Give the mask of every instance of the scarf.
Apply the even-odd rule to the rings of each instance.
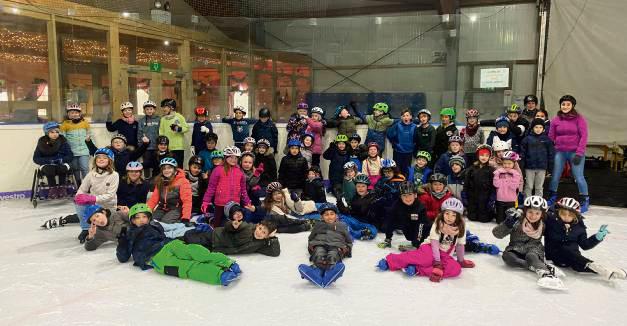
[[[459,232],[459,228],[457,226],[449,225],[442,221],[440,231],[441,229],[442,234],[453,237],[458,236]]]
[[[444,197],[444,194],[445,196],[447,192],[446,187],[443,191],[437,192],[433,190],[431,190],[431,192],[432,196],[436,197],[438,200]]]
[[[465,134],[471,137],[475,135],[478,130],[479,126],[479,124],[477,124],[473,126],[467,125],[465,130],[466,130]]]
[[[525,218],[522,223],[522,229],[524,233],[528,236],[533,239],[540,239],[542,235],[543,228],[543,224],[541,220],[540,222],[537,229],[534,229],[533,225]]]
[[[54,156],[58,154],[61,146],[65,142],[65,138],[61,138],[64,137],[60,135],[56,140],[53,140],[47,136],[41,137],[38,142],[37,147],[41,153],[45,156]]]
[[[128,124],[132,124],[135,123],[135,119],[134,115],[129,116],[131,117],[122,117],[122,120],[128,123]]]

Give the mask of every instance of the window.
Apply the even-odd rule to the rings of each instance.
[[[194,95],[196,99],[196,106],[205,106],[209,111],[210,119],[215,120],[219,120],[225,113],[223,110],[224,106],[221,101],[222,96],[221,91],[223,88],[221,87],[222,61],[222,50],[199,44],[191,43],[192,74]]]

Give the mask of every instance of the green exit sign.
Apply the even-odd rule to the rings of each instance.
[[[149,67],[151,72],[161,72],[162,68],[162,67],[161,63],[157,62],[150,62]]]

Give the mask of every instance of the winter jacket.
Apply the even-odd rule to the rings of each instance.
[[[142,142],[142,138],[145,136],[151,141],[148,145],[148,150],[157,150],[157,139],[159,135],[159,129],[161,117],[154,115],[149,117],[144,115],[140,117],[137,121],[138,125],[137,136],[137,142],[138,144]]]
[[[495,190],[493,183],[495,169],[491,166],[486,164],[482,166],[478,164],[474,164],[466,170],[464,185],[464,191],[468,198],[469,202],[475,201],[479,198],[493,194]]]
[[[496,189],[496,200],[502,202],[515,202],[517,199],[521,181],[522,177],[520,172],[515,169],[511,169],[507,170],[503,168],[498,168],[494,173],[493,184]]]
[[[59,135],[59,138],[53,141],[47,136],[40,136],[33,154],[33,162],[39,165],[54,164],[70,164],[74,158],[69,143],[63,135]]]
[[[454,197],[460,200],[467,206],[467,197],[464,191],[464,186],[466,170],[462,170],[459,174],[451,173],[448,177],[448,187],[450,191]]]
[[[162,189],[158,189],[158,184],[155,184],[152,194],[147,204],[154,212],[158,208],[166,212],[172,210],[177,209],[181,209],[181,220],[185,220],[189,221],[191,217],[192,205],[192,195],[190,183],[185,176],[185,171],[181,169],[177,169],[176,174],[171,182],[171,186],[169,185]]]
[[[406,225],[410,224],[411,221],[417,221],[418,227],[416,234],[416,238],[411,240],[413,242],[422,243],[429,235],[433,221],[432,219],[428,218],[425,206],[417,198],[412,205],[406,205],[401,200],[397,200],[392,206],[390,213],[397,221],[401,221],[402,224],[396,226],[402,230],[406,229]]]
[[[510,149],[518,153],[520,153],[519,143],[517,139],[511,131],[509,131],[505,134],[499,134],[496,130],[492,130],[494,131],[491,131],[486,141],[486,144],[493,146],[497,139],[498,140],[502,142],[508,142],[510,145]]]
[[[263,163],[264,171],[260,176],[259,185],[265,188],[268,184],[277,180],[277,172],[276,161],[274,155],[269,153],[262,155],[256,154],[255,159],[254,165],[256,169]]]
[[[108,121],[106,123],[106,127],[109,132],[116,132],[116,131],[126,137],[127,145],[136,147],[138,144],[138,121],[134,121],[130,124],[122,119],[119,119],[114,122]]]
[[[513,228],[509,228],[504,222],[493,228],[492,232],[495,237],[499,239],[504,239],[508,234],[510,238],[508,246],[503,250],[506,252],[514,252],[524,257],[527,254],[531,253],[537,255],[542,260],[544,260],[544,247],[542,243],[542,238],[536,239],[530,237],[522,230],[522,222],[520,220],[514,224]],[[543,230],[545,228],[544,223],[541,223],[540,226]]]
[[[392,205],[394,201],[395,201],[399,198],[400,194],[399,184],[406,180],[402,174],[397,174],[399,175],[394,175],[391,179],[387,179],[384,177],[380,178],[374,188],[377,198],[379,198],[384,206],[388,207]]]
[[[116,255],[119,262],[124,263],[132,257],[134,261],[133,265],[145,270],[152,268],[150,262],[153,256],[157,254],[162,249],[164,245],[170,241],[164,234],[164,230],[161,224],[155,221],[151,221],[150,223],[139,227],[132,225],[127,229],[126,235],[119,239],[116,251]]]
[[[406,124],[399,120],[387,130],[387,137],[390,141],[393,147],[394,151],[401,153],[414,153],[416,146],[417,141],[418,143],[419,133],[419,128],[412,122]]]
[[[355,163],[357,167],[357,171],[361,171],[362,167],[362,161],[368,157],[368,150],[365,144],[359,144],[354,150],[349,144],[347,148],[347,149],[349,153],[350,162],[351,161]]]
[[[336,119],[331,119],[327,121],[327,127],[332,128],[337,127],[337,135],[341,134],[349,136],[356,133],[356,125],[362,122],[360,118],[351,115],[346,118],[337,117]]]
[[[130,207],[138,203],[146,203],[147,199],[147,195],[149,191],[149,184],[148,180],[138,184],[130,183],[125,179],[127,178],[122,178],[118,186],[117,193],[117,206],[123,206]]]
[[[204,149],[199,152],[198,153],[197,155],[203,159],[204,165],[201,169],[203,173],[210,171],[209,172],[213,169],[213,165],[212,161],[213,155],[211,155],[211,152],[214,152],[206,149]]]
[[[510,120],[509,122],[510,126],[509,129],[514,135],[519,143],[527,132],[529,128],[529,122],[525,119],[521,117],[520,117],[515,121]]]
[[[546,219],[546,227],[544,235],[545,239],[545,247],[546,259],[550,260],[554,260],[557,256],[560,249],[564,249],[573,252],[580,253],[579,248],[586,250],[592,249],[601,242],[593,235],[589,237],[587,235],[586,227],[582,217],[580,215],[578,223],[571,223],[569,229],[567,229],[565,224],[559,217],[557,211],[550,209]]]
[[[435,142],[433,149],[433,153],[435,157],[439,157],[441,154],[445,153],[448,149],[448,141],[450,137],[454,135],[458,135],[458,130],[455,124],[452,123],[445,127],[441,125],[436,129]]]
[[[243,119],[227,118],[222,118],[222,122],[225,123],[230,124],[232,132],[233,140],[236,146],[243,145],[243,140],[249,136],[250,130],[250,126],[256,123],[256,119],[241,118]]]
[[[212,203],[217,206],[224,206],[231,201],[245,206],[250,205],[251,202],[246,190],[246,178],[240,167],[236,165],[231,167],[227,173],[225,167],[226,166],[219,166],[214,169],[211,174],[207,190],[205,193],[203,201],[205,203]]]
[[[61,123],[60,128],[62,135],[64,135],[70,146],[72,152],[74,156],[86,156],[90,155],[89,149],[86,143],[86,139],[88,136],[93,139],[93,134],[90,128],[90,124],[86,120],[82,119],[76,123],[71,120],[65,120]]]
[[[210,250],[223,253],[227,255],[236,254],[258,253],[269,256],[276,257],[280,255],[280,246],[278,238],[274,237],[260,240],[254,237],[255,225],[243,222],[237,229],[233,228],[232,223],[228,223],[223,227],[218,227],[211,232],[211,246]]]
[[[117,191],[119,184],[119,177],[118,173],[114,171],[111,173],[107,172],[99,173],[94,168],[84,178],[76,194],[88,194],[96,196],[96,204],[97,204],[106,208],[114,208],[117,204]]]
[[[340,248],[348,250],[344,255],[350,257],[353,243],[353,239],[349,232],[346,224],[338,220],[333,223],[327,223],[323,221],[318,221],[314,226],[308,238],[308,246],[311,253],[316,246],[326,246],[334,248]]]
[[[307,175],[308,164],[305,158],[300,153],[296,155],[289,154],[283,157],[279,166],[278,177],[279,182],[285,187],[291,190],[294,189],[303,189]]]
[[[529,122],[527,123],[531,123],[535,116],[539,110],[537,108],[533,110],[530,110],[526,108],[524,108],[521,115],[521,118],[523,118]]]
[[[132,161],[136,161],[143,156],[149,144],[141,143],[138,148],[137,146],[131,151],[127,147],[120,151],[117,150],[112,147],[110,148],[114,154],[114,161],[115,169],[121,177],[126,175],[126,165]]]
[[[328,179],[334,184],[341,184],[342,182],[344,169],[343,168],[344,164],[350,160],[350,156],[348,150],[340,151],[339,150],[334,142],[323,152],[323,158],[330,161],[328,172]]]
[[[312,180],[306,179],[305,183],[301,197],[302,200],[309,200],[313,201],[317,203],[323,203],[327,202],[326,195],[323,182],[321,178],[316,178]]]
[[[416,144],[416,151],[426,151],[433,154],[436,140],[436,128],[429,124],[426,128],[419,124],[418,131],[419,135],[418,140]],[[447,141],[448,143],[448,138]]]
[[[204,126],[209,129],[209,133],[213,133],[213,127],[210,121],[208,120],[202,123],[197,121],[193,126],[191,147],[192,145],[197,153],[201,151],[201,150],[206,148],[206,142],[205,138],[207,134],[201,131],[201,127]]]
[[[342,188],[342,197],[346,199],[347,202],[351,202],[354,197],[356,194],[356,186],[354,180],[354,179],[347,180],[346,178],[343,179]]]
[[[554,142],[556,151],[561,152],[574,152],[578,155],[584,157],[588,139],[588,129],[586,120],[580,113],[575,116],[571,115],[558,115],[551,120],[551,127],[548,136]]]
[[[449,163],[450,158],[455,155],[459,155],[463,158],[465,162],[465,166],[468,166],[468,163],[463,152],[453,153],[449,151],[447,151],[440,156],[435,164],[434,169],[434,173],[440,173],[444,174],[448,176],[452,174],[452,171],[450,166]]]
[[[189,127],[184,117],[180,113],[174,112],[161,118],[159,128],[159,135],[163,135],[169,138],[169,151],[184,150],[188,147],[185,143],[185,139],[184,134],[189,131]],[[171,130],[171,125],[176,125],[181,127],[181,132]]]
[[[86,239],[84,246],[85,250],[90,251],[96,250],[99,246],[106,242],[111,241],[116,241],[118,236],[122,233],[122,230],[128,228],[129,224],[128,216],[125,215],[118,211],[114,209],[110,209],[110,217],[108,218],[107,225],[103,226],[98,226],[96,229],[96,233],[92,239]]]
[[[278,130],[274,122],[269,118],[265,123],[259,120],[255,123],[252,129],[252,137],[257,140],[262,139],[266,139],[270,142],[270,146],[276,151],[278,144]]]
[[[343,213],[354,217],[363,222],[368,223],[371,219],[367,218],[374,212],[374,207],[370,206],[377,200],[376,196],[374,192],[368,192],[365,196],[361,196],[356,194],[351,202],[348,202],[349,206],[345,207],[342,201],[338,201],[338,209]]]
[[[427,216],[430,220],[434,220],[440,212],[441,206],[444,201],[452,196],[451,192],[447,189],[445,194],[442,198],[438,199],[429,191],[426,192],[418,196],[418,198],[425,208]]]
[[[525,169],[552,171],[554,157],[555,155],[553,143],[547,135],[543,134],[538,135],[532,132],[522,140],[521,149],[521,160]]]
[[[324,139],[323,139],[325,127],[323,121],[316,121],[310,118],[307,118],[307,127],[306,132],[310,133],[314,135],[314,139],[313,144],[311,150],[313,154],[318,154],[318,155],[322,154],[322,151]]]
[[[208,180],[204,178],[202,174],[197,176],[193,176],[189,171],[185,171],[185,175],[190,184],[192,195],[192,214],[201,214],[201,208],[203,199],[208,186]]]
[[[472,129],[466,127],[461,130],[460,135],[464,141],[463,146],[463,152],[468,153],[475,153],[478,146],[485,143],[485,139],[483,129],[479,125]]]
[[[364,144],[368,145],[367,144],[371,142],[376,142],[379,146],[381,151],[385,150],[385,139],[387,130],[394,122],[394,120],[390,118],[388,114],[383,114],[377,117],[373,115],[369,115],[365,116],[365,120],[368,125],[368,129],[366,138]]]
[[[496,169],[502,168],[502,159],[499,158],[495,156],[494,156],[489,159],[489,164],[493,169],[497,170]],[[522,171],[518,162],[514,162],[514,169],[522,176]],[[520,185],[519,189],[523,189],[524,183],[524,179],[522,178],[520,180]]]
[[[428,179],[432,172],[432,171],[433,170],[426,166],[423,168],[419,168],[419,167],[415,165],[409,169],[409,175],[407,179],[408,180],[413,182],[416,188],[420,187],[428,183]]]

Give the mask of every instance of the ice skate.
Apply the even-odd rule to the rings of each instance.
[[[379,270],[384,271],[385,271],[389,270],[389,266],[386,260],[387,259],[381,259],[376,266]]]
[[[539,269],[535,271],[538,275],[540,277],[537,282],[537,285],[542,288],[553,290],[567,290],[567,289],[561,280],[550,270]]]
[[[53,218],[46,221],[40,226],[43,228],[48,229],[52,229],[57,227],[61,227],[67,224],[64,217],[59,217],[57,218]]]
[[[224,286],[227,286],[234,281],[239,278],[239,274],[236,274],[235,272],[228,270],[222,273],[220,277],[221,284]]]

